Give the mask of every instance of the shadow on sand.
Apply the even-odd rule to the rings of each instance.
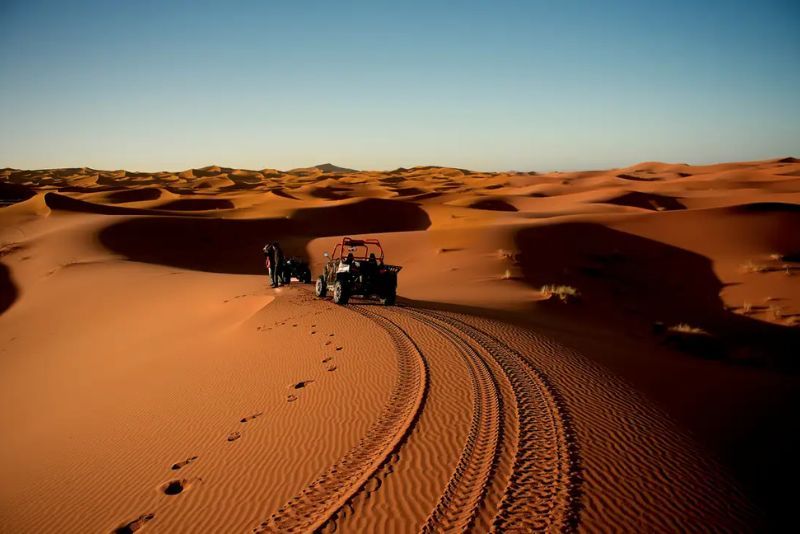
[[[381,199],[368,199],[362,201],[334,206],[298,210],[289,218],[259,219],[216,219],[181,217],[155,217],[135,218],[114,224],[100,231],[99,239],[105,247],[132,260],[209,272],[240,274],[264,274],[262,248],[266,241],[280,241],[287,256],[305,257],[307,243],[313,238],[357,234],[424,230],[430,226],[430,220],[426,212],[415,204]]]
[[[0,314],[4,313],[16,300],[18,296],[18,291],[11,278],[10,271],[6,265],[0,263]]]
[[[537,288],[545,284],[562,284],[576,287],[582,295],[578,315],[595,322],[617,322],[630,327],[647,327],[665,343],[698,356],[779,368],[783,370],[799,370],[797,356],[800,352],[800,332],[795,328],[768,323],[735,313],[726,308],[720,297],[724,284],[717,278],[707,257],[676,247],[593,223],[567,223],[522,229],[516,236],[517,246],[521,252],[520,263],[525,281]],[[670,327],[683,324],[705,330],[709,335],[671,331]]]

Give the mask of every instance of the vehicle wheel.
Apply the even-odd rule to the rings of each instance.
[[[333,298],[333,302],[337,304],[343,305],[347,304],[350,297],[347,285],[341,281],[337,281],[334,287]]]
[[[281,276],[281,280],[283,285],[289,285],[291,281],[291,274],[289,273],[282,273]]]
[[[380,300],[381,304],[387,306],[391,306],[395,305],[396,299],[396,290],[391,290],[388,294],[384,295]]]
[[[320,276],[316,283],[315,291],[315,295],[320,298],[324,298],[327,293],[327,285],[325,281],[324,276]]]

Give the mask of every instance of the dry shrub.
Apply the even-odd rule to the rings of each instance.
[[[765,272],[769,270],[769,266],[762,264],[758,264],[752,261],[753,260],[749,260],[740,266],[740,270],[744,273],[758,273]]]
[[[721,358],[725,356],[726,350],[723,342],[704,329],[692,326],[685,323],[681,323],[667,328],[663,340],[667,345],[682,351],[690,353],[705,358]]]
[[[707,336],[710,334],[703,329],[691,326],[685,323],[680,323],[672,326],[667,329],[669,332],[682,334],[697,335],[702,335]]]
[[[550,299],[557,296],[561,302],[566,303],[576,301],[580,298],[580,294],[578,290],[572,286],[560,285],[543,285],[539,292],[547,299]]]

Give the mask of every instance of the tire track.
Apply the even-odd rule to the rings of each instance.
[[[456,467],[437,505],[422,528],[423,533],[446,531],[466,531],[471,527],[485,497],[498,458],[502,428],[502,398],[493,375],[480,353],[455,333],[440,324],[428,320],[423,323],[439,333],[453,345],[466,365],[472,383],[473,395],[472,417],[464,448]],[[411,313],[417,319],[421,316]]]
[[[564,401],[545,375],[537,369],[521,354],[490,334],[465,322],[436,311],[405,308],[411,314],[433,320],[462,335],[466,336],[485,349],[497,363],[512,386],[517,403],[516,416],[519,422],[519,444],[515,454],[512,473],[493,523],[493,530],[498,532],[517,531],[572,531],[577,526],[580,512],[580,460],[576,439]]]
[[[368,310],[352,307],[353,311],[370,319],[387,332],[395,345],[398,365],[398,379],[382,414],[365,435],[349,452],[297,495],[277,510],[268,520],[261,523],[253,532],[308,532],[318,530],[357,493],[401,445],[415,424],[423,407],[428,385],[428,373],[425,358],[413,339],[391,320]]]

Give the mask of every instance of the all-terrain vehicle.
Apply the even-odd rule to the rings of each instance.
[[[307,262],[297,257],[290,257],[283,261],[280,274],[282,283],[285,284],[289,284],[292,277],[296,278],[302,283],[310,283],[312,278],[311,270]]]
[[[333,303],[345,305],[351,296],[359,296],[365,298],[378,298],[383,305],[394,305],[396,298],[397,274],[403,267],[384,264],[384,252],[378,239],[353,239],[346,236],[334,249],[332,254],[324,253],[327,260],[323,274],[316,280],[315,296],[323,298],[332,291]]]

